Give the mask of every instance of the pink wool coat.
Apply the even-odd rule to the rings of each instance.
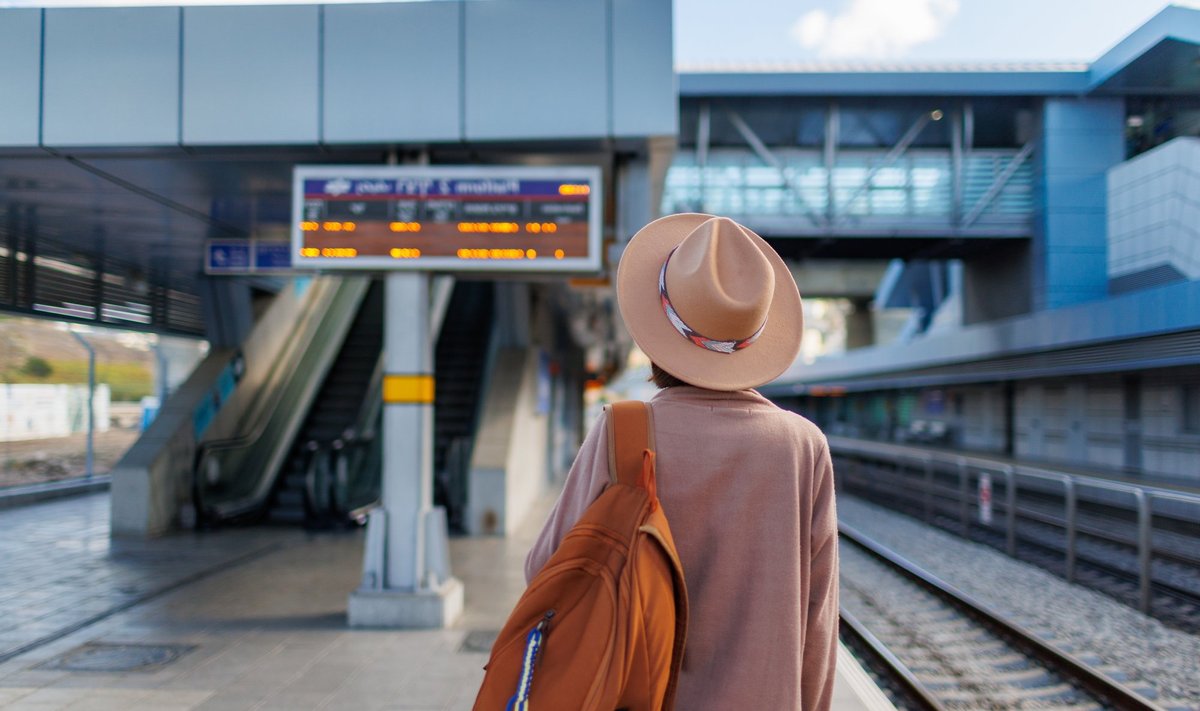
[[[838,613],[838,554],[833,472],[826,439],[812,422],[779,408],[755,391],[721,392],[691,387],[662,389],[649,403],[656,444],[658,493],[684,568],[690,603],[689,629],[676,706],[677,711],[712,709],[829,709],[836,657]],[[608,483],[607,427],[603,415],[588,435],[569,474],[562,493],[526,561],[527,581],[542,568],[568,531]]]

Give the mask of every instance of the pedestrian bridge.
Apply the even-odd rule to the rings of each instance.
[[[950,151],[921,150],[894,157],[886,151],[844,152],[830,168],[819,150],[787,149],[774,151],[779,165],[768,165],[750,148],[711,151],[703,165],[694,152],[680,151],[668,172],[663,199],[663,213],[693,210],[732,216],[765,236],[797,238],[914,237],[945,238],[1028,238],[1034,206],[1034,169],[1027,150],[990,148],[955,161]]]

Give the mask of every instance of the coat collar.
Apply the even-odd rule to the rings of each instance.
[[[705,404],[711,406],[720,403],[727,403],[734,406],[759,405],[773,409],[777,408],[772,402],[753,389],[749,389],[734,391],[719,391],[691,386],[676,386],[660,390],[654,395],[650,402],[675,402]]]

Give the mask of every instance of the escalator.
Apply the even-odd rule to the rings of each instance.
[[[451,530],[462,531],[467,494],[466,483],[477,425],[480,396],[489,353],[493,319],[493,285],[489,282],[458,282],[453,293],[435,350],[434,504],[445,507]]]
[[[384,305],[382,281],[374,280],[367,291],[343,343],[291,447],[289,456],[275,486],[266,517],[270,522],[315,525],[329,523],[328,519],[347,513],[377,497],[379,470],[357,472],[356,481],[337,481],[337,456],[344,448],[355,446],[375,446],[370,435],[379,429],[373,422],[361,429],[356,426],[360,411],[371,397],[370,387],[377,372],[383,345]],[[357,481],[360,477],[374,480],[374,486],[368,481]]]
[[[301,353],[295,366],[280,362],[276,369],[288,371],[275,387],[281,392],[265,394],[276,401],[258,425],[244,427],[250,434],[202,443],[196,460],[193,493],[198,521],[205,526],[225,522],[261,522],[322,527],[343,524],[356,518],[357,511],[379,499],[382,461],[382,357],[384,318],[384,284],[376,279],[340,308],[331,308],[324,321],[340,321],[340,326],[323,324],[309,336],[313,341],[290,348]],[[445,311],[435,351],[434,473],[435,504],[445,506],[452,526],[460,526],[466,501],[466,481],[493,328],[492,284],[484,282],[455,283]],[[320,348],[323,354],[319,359],[308,352]]]

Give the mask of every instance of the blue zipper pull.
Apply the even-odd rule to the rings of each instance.
[[[555,616],[555,610],[550,608],[527,635],[527,641],[523,658],[522,669],[516,694],[510,699],[506,707],[506,711],[530,711],[529,698],[532,687],[533,675],[537,661],[550,621]]]

